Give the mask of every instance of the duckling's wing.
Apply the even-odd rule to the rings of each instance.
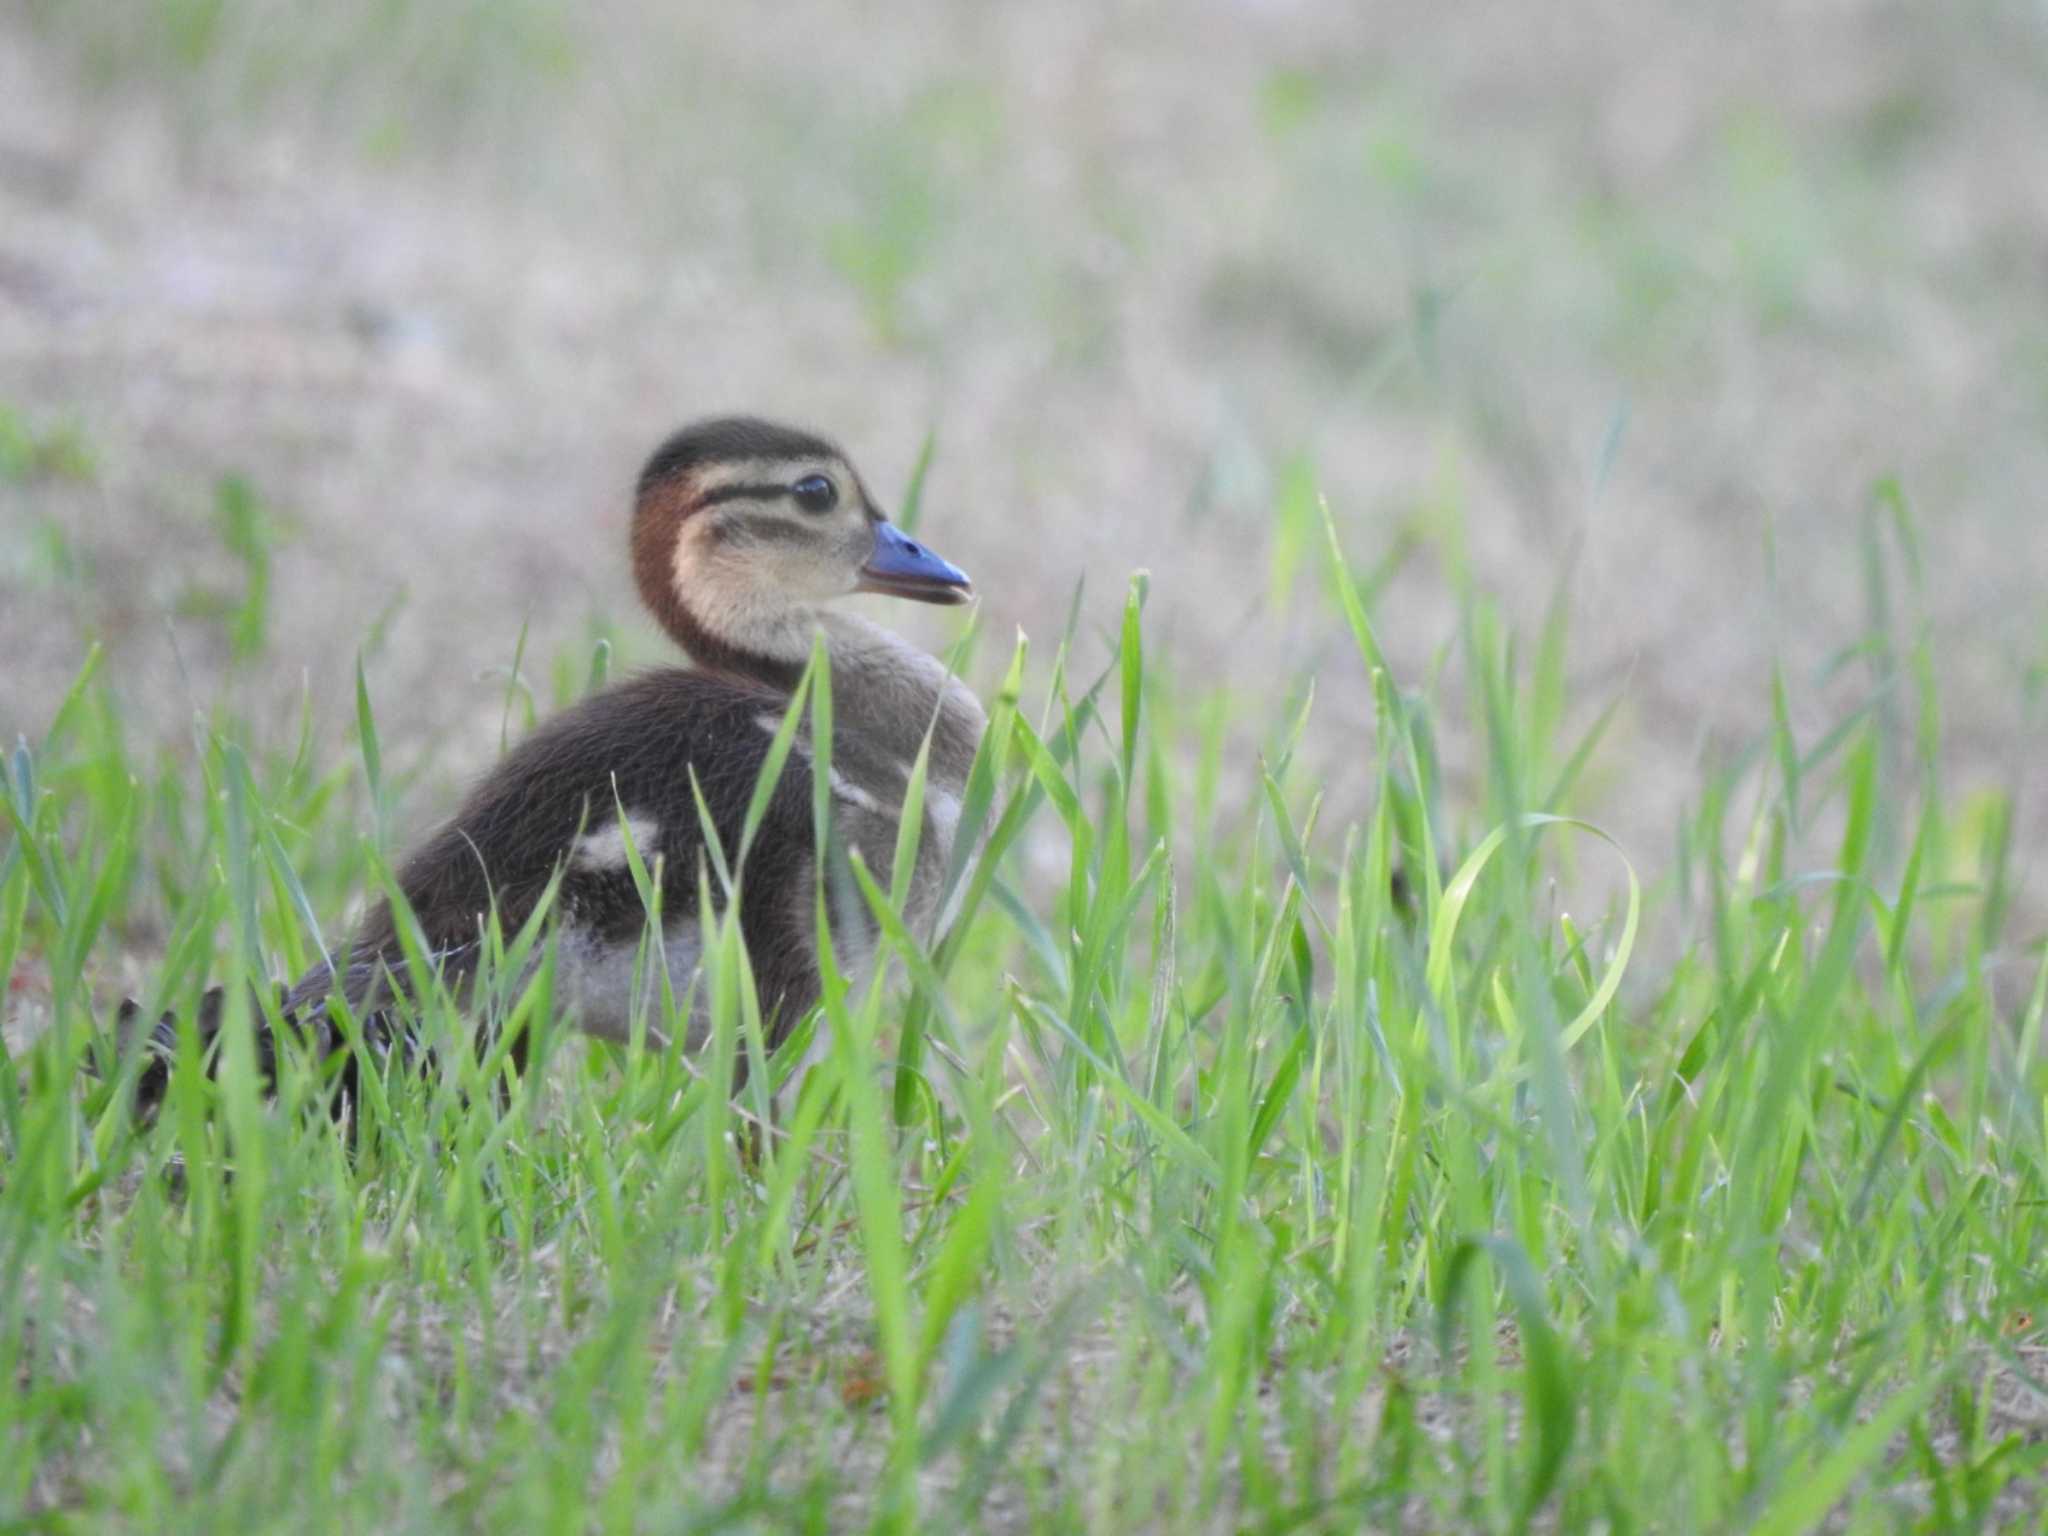
[[[642,932],[646,915],[625,853],[628,835],[645,867],[661,871],[664,924],[695,926],[700,861],[707,855],[698,790],[729,867],[787,697],[719,674],[665,668],[625,681],[570,708],[533,733],[479,780],[455,815],[402,862],[397,881],[433,953],[451,982],[469,968],[492,910],[508,934],[526,921],[559,869],[562,879],[558,911],[579,937],[600,944],[633,942]],[[810,876],[813,840],[808,781],[794,757],[773,792],[749,853],[741,917],[764,996],[802,989],[802,975],[785,958],[805,948],[784,932],[805,904],[779,897]],[[350,996],[400,959],[393,914],[380,902],[353,941],[353,971],[342,984]],[[323,968],[293,991],[301,1005],[328,993],[334,980]]]

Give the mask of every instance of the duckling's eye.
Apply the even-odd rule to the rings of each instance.
[[[837,501],[837,491],[835,485],[828,477],[821,475],[811,475],[797,481],[790,486],[790,493],[803,510],[813,513],[823,513],[832,509]]]

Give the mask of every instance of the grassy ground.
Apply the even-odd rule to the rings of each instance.
[[[46,1026],[0,1077],[0,1348],[8,1374],[3,1497],[14,1518],[78,1529],[1204,1529],[1946,1529],[2041,1513],[2043,1376],[2044,951],[2012,928],[2008,802],[1949,800],[1939,780],[1939,663],[1924,634],[1872,632],[1857,655],[1868,702],[1818,739],[1781,728],[1697,782],[1675,877],[1647,892],[1596,827],[1564,817],[1599,735],[1564,737],[1562,626],[1516,647],[1487,602],[1467,594],[1457,643],[1475,687],[1449,694],[1391,674],[1331,525],[1324,586],[1357,649],[1318,689],[1370,693],[1378,725],[1353,766],[1374,785],[1372,815],[1336,826],[1294,750],[1313,704],[1305,687],[1277,717],[1250,801],[1220,804],[1219,702],[1147,665],[1138,582],[1106,667],[1081,643],[1009,667],[965,816],[990,830],[956,923],[929,952],[899,941],[897,984],[829,1000],[830,1052],[799,1083],[758,1156],[766,1076],[735,1102],[709,1088],[760,1041],[734,933],[708,934],[718,1035],[706,1059],[592,1048],[557,1031],[541,974],[490,1006],[540,1047],[502,1113],[448,1003],[423,1010],[444,1066],[371,1091],[356,1151],[317,1108],[319,1063],[288,1061],[280,1110],[258,1103],[243,1018],[232,1023],[217,1085],[183,1060],[161,1124],[138,1135],[113,1084],[81,1077],[105,1014],[92,960],[159,920],[149,999],[188,1010],[202,981],[296,970],[318,951],[346,897],[388,878],[380,832],[397,800],[364,691],[353,752],[316,734],[271,751],[228,716],[199,724],[199,772],[138,754],[91,663],[48,731],[9,763],[0,960],[18,1007]],[[1483,797],[1462,810],[1445,800],[1434,738],[1454,715],[1486,741]],[[1626,893],[1609,911],[1574,910],[1582,866],[1614,864]],[[507,977],[544,934],[503,935]],[[874,871],[870,902],[890,924],[889,871]]]
[[[2041,1527],[2048,1417],[2043,1248],[2042,584],[2048,583],[2048,174],[2048,30],[2028,5],[1492,8],[1286,5],[690,8],[408,0],[360,17],[272,0],[36,1],[0,17],[0,1065],[0,1527],[96,1529],[1729,1529]],[[121,995],[188,1011],[204,982],[293,973],[341,934],[409,837],[535,716],[658,650],[627,617],[622,487],[677,419],[737,407],[806,419],[846,439],[878,488],[897,489],[934,426],[927,532],[984,590],[966,672],[996,707],[984,778],[995,841],[956,928],[876,995],[835,999],[831,1049],[753,1157],[761,1099],[706,1092],[751,1035],[733,964],[709,1063],[610,1051],[557,1033],[543,994],[493,1003],[542,1044],[505,1110],[460,1048],[433,1080],[386,1080],[354,1150],[315,1112],[319,1063],[288,1062],[281,1111],[257,1104],[236,1033],[217,1086],[186,1065],[161,1124],[139,1135],[82,1067]],[[1134,626],[1120,584],[1153,572]]]

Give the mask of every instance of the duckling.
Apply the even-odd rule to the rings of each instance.
[[[651,455],[638,479],[629,546],[639,597],[695,666],[654,669],[588,697],[533,732],[478,782],[453,816],[401,862],[396,881],[452,990],[472,976],[493,908],[506,933],[517,931],[558,876],[555,995],[565,1015],[589,1034],[623,1042],[640,1013],[660,1043],[659,972],[649,963],[634,980],[647,920],[628,862],[627,838],[661,882],[662,961],[677,999],[687,995],[700,958],[699,868],[706,855],[698,793],[728,861],[736,858],[749,801],[819,634],[829,655],[835,722],[831,761],[832,835],[878,871],[890,868],[909,774],[929,735],[924,817],[906,917],[922,932],[934,921],[970,769],[986,719],[977,698],[937,659],[870,621],[826,606],[854,592],[957,605],[973,599],[970,578],[887,520],[846,455],[824,437],[756,418],[701,420],[674,433]],[[814,834],[811,766],[800,734],[746,855],[738,916],[772,1050],[821,997],[815,900],[821,853]],[[341,1043],[322,1006],[338,988],[377,1051],[403,1048],[388,1014],[406,976],[396,917],[383,900],[360,923],[339,976],[323,963],[285,994],[281,1014],[301,1031],[312,1021],[323,1049]],[[873,920],[856,900],[831,902],[835,946],[872,952]],[[151,1031],[159,1056],[144,1070],[140,1096],[161,1098],[175,1026],[167,1017]],[[709,1023],[701,1000],[681,1024],[685,1048],[702,1045]]]

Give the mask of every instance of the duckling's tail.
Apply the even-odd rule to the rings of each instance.
[[[135,1083],[135,1108],[139,1118],[153,1119],[167,1096],[171,1070],[178,1048],[179,1024],[176,1014],[167,1010],[152,1022],[147,1020],[140,1004],[132,996],[122,1001],[115,1018],[114,1035],[119,1058],[125,1062],[137,1050],[146,1054]],[[217,985],[205,991],[191,1024],[210,1075],[214,1068],[225,1011],[226,989]],[[267,1096],[274,1095],[276,1079],[276,1039],[265,1021],[262,1006],[252,987],[251,1006],[258,1066]],[[284,989],[279,988],[279,1001],[283,1001]]]
[[[318,1060],[340,1057],[329,1095],[329,1110],[337,1119],[350,1118],[359,1090],[363,1063],[327,1007],[337,977],[323,964],[292,987],[277,983],[274,1009],[267,1011],[256,988],[250,988],[249,1015],[258,1072],[266,1099],[277,1094],[278,1031],[287,1031]],[[114,1034],[120,1060],[140,1050],[145,1056],[135,1082],[134,1107],[140,1119],[153,1119],[165,1102],[179,1046],[180,1020],[168,1010],[151,1022],[135,999],[127,997],[116,1012]],[[360,1016],[362,1041],[376,1069],[394,1055],[407,1062],[429,1063],[432,1056],[388,1005],[361,1011],[361,1003],[374,989],[374,974],[366,967],[359,978],[353,966],[341,976],[342,990]],[[208,1077],[218,1071],[219,1041],[225,1024],[226,989],[214,985],[204,993],[190,1023]]]

